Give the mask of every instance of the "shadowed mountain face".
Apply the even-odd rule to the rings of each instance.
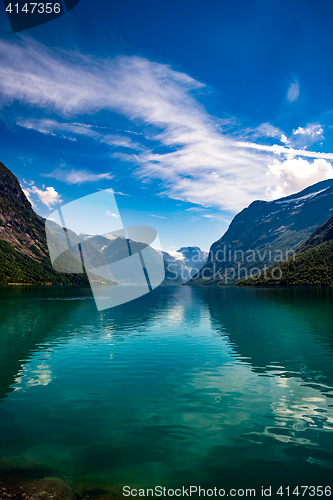
[[[258,271],[280,263],[294,253],[296,247],[307,239],[311,233],[332,216],[333,204],[333,179],[317,183],[296,194],[270,202],[256,201],[237,215],[233,220],[224,236],[212,245],[207,263],[203,267],[198,274],[193,277],[189,284],[207,285],[235,283],[258,274]]]
[[[17,179],[10,170],[0,163],[0,284],[17,283],[27,283],[32,284],[47,283],[66,284],[70,283],[77,284],[89,284],[86,274],[64,274],[56,272],[53,268],[50,261],[46,239],[44,222],[33,210],[30,203],[23,192]]]
[[[333,239],[333,216],[329,220],[312,233],[308,239],[297,249],[297,253],[301,253],[315,248],[324,243],[330,243]]]
[[[45,239],[45,231],[43,222],[35,213],[32,209],[31,205],[24,194],[16,177],[0,162],[0,239],[10,244],[14,249],[38,262],[42,261],[47,254],[47,247]]]
[[[279,274],[272,272],[272,269],[267,270],[266,275],[259,275],[253,278],[239,283],[241,285],[312,285],[333,286],[333,216],[327,222],[314,231],[306,241],[298,247],[294,257],[279,265]]]

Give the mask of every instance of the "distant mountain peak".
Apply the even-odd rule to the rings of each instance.
[[[301,191],[278,199],[272,201],[278,202],[282,202],[294,199],[299,199],[303,197],[308,196],[312,194],[315,195],[326,190],[330,187],[333,186],[333,179],[326,179],[328,180],[321,181],[310,186],[309,186]]]
[[[201,269],[208,257],[208,252],[201,251],[200,247],[192,246],[187,247],[182,247],[175,252],[162,252],[164,259],[167,263],[171,270],[179,275],[184,283],[188,281]]]

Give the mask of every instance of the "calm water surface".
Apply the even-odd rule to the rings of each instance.
[[[121,492],[123,485],[146,488],[160,485],[171,488],[194,485],[210,488],[258,488],[270,486],[331,485],[333,473],[333,291],[328,289],[269,289],[165,287],[130,303],[101,312],[97,311],[89,288],[69,287],[8,287],[0,289],[0,358],[1,368],[0,391],[0,467],[2,474],[31,477],[56,476],[65,479],[77,493],[94,489]]]

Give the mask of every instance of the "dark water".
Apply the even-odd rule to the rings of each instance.
[[[54,476],[64,478],[76,492],[92,490],[121,492],[124,485],[145,488],[161,485],[170,488],[195,485],[205,488],[255,488],[259,497],[261,486],[274,488],[301,485],[332,485],[333,456],[333,291],[326,288],[270,289],[165,287],[137,300],[113,309],[97,312],[90,289],[75,287],[8,287],[0,289],[0,355],[1,371],[0,394],[0,469],[4,475],[33,477]]]

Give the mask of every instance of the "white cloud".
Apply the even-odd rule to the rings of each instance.
[[[0,53],[2,60],[0,87],[2,102],[8,104],[15,100],[34,106],[38,112],[55,112],[64,119],[71,119],[70,123],[60,123],[48,119],[21,121],[21,125],[51,134],[65,133],[72,139],[81,135],[116,146],[134,147],[135,153],[113,155],[125,161],[133,163],[135,176],[145,181],[155,179],[162,183],[161,194],[177,199],[205,206],[214,206],[232,211],[238,211],[255,199],[267,198],[266,189],[270,183],[271,195],[282,185],[284,190],[293,189],[298,163],[292,163],[283,178],[273,173],[271,166],[284,163],[286,157],[308,157],[333,160],[333,153],[321,153],[288,147],[287,137],[282,131],[268,124],[261,125],[261,136],[277,138],[280,144],[268,145],[237,139],[221,121],[210,115],[195,97],[196,92],[202,92],[205,86],[187,75],[173,70],[168,65],[156,63],[140,57],[119,56],[113,59],[99,59],[76,52],[68,53],[47,48],[24,36],[19,43],[0,41]],[[102,134],[90,125],[81,124],[76,117],[85,113],[90,116],[102,109],[120,114],[137,125],[149,126],[149,142],[151,146],[128,142],[129,138],[120,135]],[[86,171],[57,169],[50,175],[72,184],[105,178],[111,178],[109,174],[96,174]],[[298,98],[299,82],[292,82],[288,92],[288,98],[291,102]],[[308,176],[309,183],[316,176]],[[267,170],[272,174],[268,179]]]
[[[20,126],[28,129],[32,129],[42,133],[47,134],[56,135],[56,132],[62,131],[69,132],[79,135],[84,135],[92,137],[95,137],[96,133],[93,131],[89,125],[68,123],[62,123],[52,119],[26,119],[18,118],[16,122]]]
[[[257,127],[253,130],[251,130],[251,135],[254,137],[265,137],[280,138],[283,132],[278,128],[266,122],[267,123],[263,123]]]
[[[113,175],[110,173],[104,173],[98,174],[91,172],[87,170],[79,170],[73,169],[57,168],[52,172],[48,174],[42,174],[46,177],[53,178],[57,180],[62,181],[70,185],[79,185],[83,183],[90,182],[97,182],[103,180],[109,180],[113,178]]]
[[[106,215],[108,215],[112,217],[117,218],[119,217],[119,214],[112,213],[108,210],[107,209]]]
[[[211,220],[217,220],[222,221],[230,224],[231,220],[225,218],[217,215],[211,214],[202,214],[201,217],[207,218]]]
[[[322,137],[323,133],[323,128],[318,124],[308,124],[306,128],[299,127],[295,130],[293,130],[293,135],[309,135],[310,137],[314,137],[318,138],[319,137],[317,136]]]
[[[147,214],[153,217],[159,218],[162,219],[167,219],[167,217],[161,216],[151,214]]]
[[[105,143],[109,145],[114,146],[122,147],[126,148],[140,150],[138,149],[143,149],[141,145],[138,143],[133,142],[130,138],[122,136],[116,135],[104,135],[106,136],[101,136],[100,135],[99,140],[101,143]]]
[[[115,195],[116,194],[123,196],[130,196],[132,195],[128,194],[118,191],[113,191]]]
[[[292,135],[288,138],[287,134],[280,129],[268,123],[264,123],[253,129],[245,129],[244,133],[239,136],[250,141],[259,138],[268,138],[277,139],[286,146],[291,147],[301,148],[307,147],[320,140],[324,139],[323,134],[323,127],[319,124],[308,124],[305,128],[299,127],[292,131]]]
[[[128,194],[118,191],[114,191],[114,190],[110,188],[104,189],[99,188],[97,189],[101,191],[105,191],[109,192],[113,194],[117,194],[123,196],[130,196],[132,195]]]
[[[131,118],[140,118],[144,116],[151,122],[164,124],[164,114],[172,112],[168,119],[177,121],[176,104],[182,94],[189,102],[189,96],[183,95],[183,89],[197,89],[204,86],[185,74],[173,71],[169,66],[151,62],[139,57],[119,57],[103,60],[72,52],[67,54],[63,51],[53,51],[30,39],[23,37],[21,43],[0,41],[0,50],[2,58],[3,77],[0,82],[0,88],[8,100],[19,100],[47,108],[56,110],[66,116],[77,113],[97,111],[101,109],[109,109],[125,114]]]
[[[201,212],[205,210],[207,210],[202,207],[191,207],[187,209],[185,209],[185,211],[192,212]]]
[[[134,142],[128,137],[115,134],[102,134],[93,129],[93,126],[89,124],[60,122],[53,119],[26,119],[18,118],[16,122],[19,126],[29,129],[35,130],[46,135],[59,136],[66,139],[75,140],[77,135],[86,136],[96,141],[110,145],[138,150],[143,148],[139,143]]]
[[[274,160],[273,164],[269,166],[268,176],[279,179],[279,183],[275,188],[267,187],[266,194],[273,199],[285,196],[301,190],[310,185],[329,178],[333,178],[333,172],[332,165],[324,159],[314,159],[312,163],[302,158],[291,158],[284,161],[280,161]]]
[[[33,208],[36,208],[36,206],[32,199],[28,189],[26,189],[21,186],[23,192],[28,200],[31,204]],[[25,183],[27,182],[25,181],[24,181]]]
[[[319,124],[309,124],[305,127],[299,127],[293,130],[291,140],[292,144],[297,148],[301,148],[305,149],[311,146],[316,143],[321,143],[324,139],[323,132],[323,127]]]
[[[303,149],[299,150],[291,147],[287,147],[275,144],[271,146],[252,143],[246,142],[237,142],[237,146],[240,148],[247,148],[264,152],[270,152],[276,155],[285,155],[288,157],[293,156],[291,157],[298,156],[314,158],[321,158],[331,160],[333,160],[333,153],[324,153],[312,151],[303,150]]]
[[[26,188],[24,191],[27,197],[27,193],[29,196],[33,193],[36,194],[40,201],[44,204],[49,208],[52,208],[52,206],[62,201],[61,196],[53,187],[47,187],[44,191],[38,188],[34,185],[30,188]],[[28,197],[29,201],[31,200]]]
[[[287,94],[287,100],[290,102],[294,102],[299,96],[300,91],[299,82],[296,80],[290,84]]]

